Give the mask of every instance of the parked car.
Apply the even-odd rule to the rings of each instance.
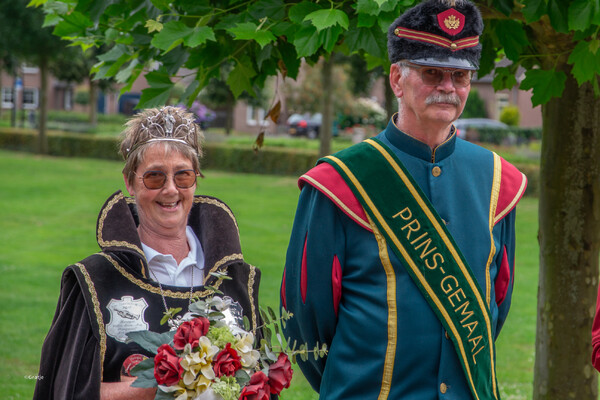
[[[467,118],[463,119],[459,119],[453,123],[458,130],[457,134],[461,138],[473,141],[480,141],[480,132],[499,131],[506,131],[506,135],[510,133],[510,128],[506,124],[496,120],[484,118]]]
[[[287,121],[288,129],[288,133],[292,136],[305,136],[312,139],[318,137],[320,128],[322,124],[322,114],[316,113],[312,115],[306,114],[305,115],[299,114],[293,114],[289,117]]]

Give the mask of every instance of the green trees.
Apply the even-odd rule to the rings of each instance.
[[[600,233],[600,109],[598,77],[600,70],[600,5],[597,0],[476,0],[486,21],[480,76],[492,72],[499,57],[510,59],[511,65],[495,69],[494,88],[499,89],[515,86],[517,67],[525,68],[525,77],[520,84],[521,89],[533,91],[533,105],[543,105],[543,135],[540,196],[540,279],[534,390],[534,399],[591,399],[596,397],[597,379],[589,362],[591,322],[596,298]],[[140,107],[164,104],[176,82],[191,76],[183,96],[192,101],[212,77],[219,79],[219,70],[225,65],[231,70],[225,81],[235,97],[245,93],[254,94],[254,86],[262,87],[267,76],[297,77],[301,57],[312,64],[325,57],[323,87],[325,95],[331,96],[329,72],[332,53],[357,54],[366,60],[368,68],[379,66],[387,68],[385,32],[392,21],[416,0],[300,1],[262,0],[152,0],[148,2],[119,0],[58,1],[54,0],[32,0],[33,4],[43,6],[47,13],[46,25],[54,25],[55,34],[72,40],[85,48],[105,44],[110,49],[101,55],[95,68],[96,78],[114,77],[128,91],[136,78],[143,74],[149,85],[143,92]],[[330,115],[324,113],[325,127]]]

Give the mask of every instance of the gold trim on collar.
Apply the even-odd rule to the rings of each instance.
[[[126,278],[132,283],[145,290],[157,294],[161,294],[160,287],[147,283],[128,272],[115,260],[110,255],[103,253],[97,253],[104,257]],[[167,297],[183,299],[189,297],[189,290],[184,292],[176,292],[169,290],[164,290],[162,294]],[[204,297],[214,292],[208,289],[207,290],[197,291],[192,292],[194,297]],[[216,283],[213,286],[218,289],[224,280],[218,279]]]
[[[216,206],[220,208],[228,214],[233,221],[235,226],[238,233],[239,235],[239,230],[236,219],[230,209],[223,203],[215,199],[202,196],[198,196],[194,197],[194,203],[201,203],[208,204]]]
[[[103,208],[99,218],[98,223],[97,240],[101,248],[110,247],[123,247],[131,249],[137,252],[142,255],[144,255],[143,250],[137,246],[127,242],[123,241],[105,241],[103,237],[103,229],[105,220],[107,215],[114,206],[116,204],[120,201],[126,197],[120,192],[112,199],[107,203],[106,207]]]

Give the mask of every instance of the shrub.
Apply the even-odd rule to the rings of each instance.
[[[504,123],[512,127],[518,126],[520,122],[520,112],[517,106],[510,105],[503,108],[500,114],[499,120]]]

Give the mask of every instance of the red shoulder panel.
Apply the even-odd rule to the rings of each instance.
[[[335,204],[349,217],[367,230],[372,231],[367,216],[362,206],[354,194],[334,167],[327,163],[321,163],[300,177],[298,183],[301,189],[305,184],[309,184],[329,198]]]
[[[501,176],[498,199],[494,221],[495,225],[510,212],[514,209],[524,193],[527,185],[527,177],[514,166],[502,158],[500,158],[501,164]]]

